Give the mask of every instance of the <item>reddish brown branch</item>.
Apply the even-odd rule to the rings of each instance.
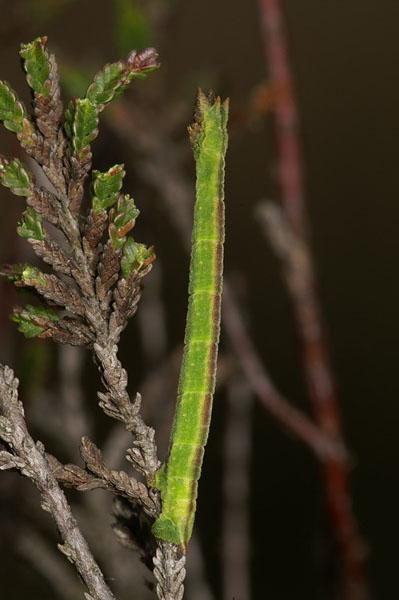
[[[312,403],[316,421],[320,429],[343,446],[342,426],[335,389],[335,385],[322,326],[321,312],[315,286],[315,271],[306,234],[306,217],[303,198],[303,172],[298,130],[298,115],[287,48],[283,19],[281,0],[259,0],[261,24],[266,60],[269,66],[271,82],[281,93],[276,94],[275,115],[275,127],[278,150],[278,168],[281,200],[285,215],[284,219],[280,218],[280,236],[275,228],[276,222],[269,228],[273,245],[283,260],[289,290],[291,295],[302,347],[303,359],[309,395]],[[364,573],[364,557],[363,546],[357,532],[357,524],[352,508],[348,463],[331,459],[324,462],[324,476],[328,507],[333,529],[340,552],[343,574],[344,597],[348,600],[363,599],[368,596]],[[281,233],[282,223],[285,229]]]
[[[303,230],[304,224],[303,176],[300,145],[298,138],[298,116],[292,78],[285,37],[281,0],[259,0],[261,27],[266,59],[269,70],[270,83],[275,90],[274,100],[275,128],[278,147],[278,177],[281,190],[281,200],[289,220],[296,230]]]

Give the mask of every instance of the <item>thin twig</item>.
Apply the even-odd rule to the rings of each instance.
[[[281,199],[285,218],[279,217],[280,232],[275,231],[276,220],[269,211],[269,234],[274,247],[284,262],[284,268],[296,318],[303,351],[303,360],[309,396],[312,402],[315,418],[320,430],[344,446],[341,418],[336,393],[336,388],[322,325],[321,311],[315,283],[315,270],[307,235],[307,221],[304,203],[303,164],[298,132],[299,120],[283,20],[282,0],[259,0],[262,34],[266,60],[269,67],[271,82],[279,92],[276,96],[275,111],[275,125],[278,150],[278,168]],[[323,463],[327,503],[334,533],[340,552],[343,571],[343,581],[344,597],[351,600],[358,599],[362,600],[368,597],[368,588],[364,572],[364,546],[358,534],[356,518],[353,511],[349,481],[349,467],[347,461],[337,461],[331,458]]]
[[[2,415],[0,419],[0,436],[10,446],[11,452],[2,451],[1,456],[2,468],[16,468],[33,481],[41,496],[41,507],[51,514],[63,541],[58,547],[76,567],[89,591],[86,595],[87,599],[104,600],[114,600],[114,596],[106,584],[100,569],[95,561],[71,511],[66,499],[48,465],[43,445],[39,442],[35,444],[27,429],[22,403],[18,399],[18,382],[10,368],[0,366],[0,407]]]
[[[185,555],[179,557],[179,549],[173,544],[159,540],[154,562],[154,574],[158,582],[157,587],[157,592],[159,600],[182,600],[184,593],[185,565],[186,559]]]
[[[229,336],[233,348],[236,353],[238,360],[251,388],[262,405],[285,427],[308,446],[320,460],[324,461],[331,458],[337,461],[343,461],[346,457],[346,450],[340,443],[324,433],[307,417],[302,412],[291,405],[275,388],[261,362],[245,326],[232,293],[230,286],[225,283],[224,288],[223,313],[224,327]]]
[[[305,227],[305,218],[303,192],[303,181],[301,152],[298,137],[298,116],[291,72],[286,45],[285,34],[283,23],[282,6],[281,0],[258,0],[260,13],[261,33],[263,40],[266,61],[268,65],[271,85],[275,88],[275,101],[274,105],[276,138],[279,147],[278,160],[278,179],[281,190],[281,200],[283,204],[288,218],[296,231],[302,231]]]

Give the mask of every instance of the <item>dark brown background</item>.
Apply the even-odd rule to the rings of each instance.
[[[398,481],[398,442],[399,398],[397,344],[399,337],[398,231],[399,225],[399,3],[394,0],[353,0],[349,1],[287,0],[285,4],[291,56],[299,101],[306,176],[306,194],[321,297],[337,379],[346,436],[354,457],[352,483],[356,512],[370,551],[369,567],[375,599],[391,598],[397,593]],[[327,537],[319,470],[309,451],[287,435],[256,405],[253,417],[252,510],[252,599],[319,599],[330,598],[319,555]],[[228,153],[226,198],[227,216],[226,270],[242,274],[248,287],[248,322],[259,352],[279,387],[296,404],[308,410],[290,304],[276,262],[254,218],[254,207],[261,198],[276,198],[278,192],[274,177],[274,153],[271,120],[265,119],[255,127],[233,136]],[[220,92],[230,96],[233,109],[245,102],[251,89],[265,77],[266,71],[258,26],[257,6],[255,0],[188,0],[176,4],[160,51],[171,95],[194,96],[195,87],[216,80]],[[89,56],[96,68],[119,57],[111,42],[112,2],[102,1],[73,2],[46,22],[39,23],[29,16],[27,1],[1,2],[0,74],[28,101],[17,53],[20,42],[48,34],[51,48],[78,64]],[[183,337],[187,261],[172,229],[152,196],[142,211],[142,237],[156,246],[163,270],[163,295],[168,318],[170,348]],[[220,599],[220,481],[225,399],[222,392],[215,404],[215,421],[208,448],[201,486],[198,527],[207,547],[207,566],[216,597]],[[53,598],[44,581],[24,565],[20,565],[27,578],[12,584],[17,561],[9,547],[1,547],[4,557],[1,578],[10,598],[25,598],[29,584],[29,598]],[[1,190],[0,262],[13,261],[16,253],[14,227],[24,204]],[[1,337],[0,358],[18,369],[23,343],[5,317],[12,299],[3,285],[1,301]],[[143,360],[130,357],[132,387],[139,387]],[[1,151],[8,155],[18,152],[13,137],[0,131]],[[1,505],[12,526],[15,499],[9,493]],[[100,163],[109,143],[106,131],[95,147]],[[125,148],[113,148],[113,159],[123,161]],[[135,340],[138,335],[133,324],[129,333]]]

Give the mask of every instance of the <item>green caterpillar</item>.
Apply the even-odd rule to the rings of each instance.
[[[207,95],[198,90],[194,122],[188,129],[196,163],[196,196],[190,268],[189,297],[183,357],[178,388],[177,403],[171,435],[168,460],[156,474],[153,485],[161,491],[162,511],[152,530],[156,537],[177,544],[185,552],[192,532],[195,514],[198,485],[211,418],[212,400],[215,387],[216,365],[219,338],[223,264],[224,220],[224,173],[227,138],[228,99],[223,103],[211,93]]]

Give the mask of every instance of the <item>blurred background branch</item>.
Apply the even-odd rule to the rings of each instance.
[[[231,593],[233,565],[241,565],[243,591],[252,597],[338,599],[337,581],[344,572],[337,569],[337,524],[324,518],[325,495],[317,464],[337,477],[329,493],[341,488],[348,516],[348,469],[354,467],[351,486],[362,532],[372,548],[369,565],[374,597],[390,597],[395,589],[394,547],[390,533],[399,497],[396,476],[397,383],[394,356],[399,330],[396,317],[399,294],[393,256],[399,256],[396,227],[399,216],[395,152],[397,146],[399,86],[392,76],[397,63],[399,7],[393,5],[382,11],[370,0],[344,5],[269,3],[265,10],[284,8],[284,44],[289,45],[290,72],[278,70],[267,47],[282,33],[280,27],[263,28],[259,2],[132,1],[18,0],[11,5],[3,0],[0,70],[19,92],[23,87],[14,56],[18,43],[46,33],[61,61],[65,96],[78,95],[87,87],[87,77],[109,57],[113,60],[139,44],[160,46],[162,69],[153,79],[105,112],[102,136],[94,147],[96,168],[105,169],[130,157],[128,186],[141,205],[140,237],[157,246],[157,268],[149,275],[139,312],[128,330],[129,346],[122,344],[122,359],[129,368],[130,388],[142,391],[145,419],[157,428],[160,453],[165,456],[181,351],[187,281],[187,255],[193,198],[193,169],[185,131],[197,85],[231,96],[233,114],[228,164],[226,268],[230,275],[224,309],[224,330],[214,419],[201,483],[191,582],[187,579],[187,597],[218,598]],[[0,361],[10,363],[21,375],[21,394],[34,430],[64,462],[75,461],[78,432],[89,426],[110,468],[125,468],[126,433],[116,424],[112,430],[95,408],[96,373],[92,363],[72,353],[64,355],[49,342],[22,342],[6,318],[16,300],[15,293],[1,281]],[[14,578],[24,543],[32,539],[32,522],[39,523],[34,533],[45,560],[54,540],[22,478],[5,472],[0,479],[1,539],[5,594],[12,581],[13,598],[25,597],[27,588],[46,600],[64,585],[67,575],[52,567],[52,583],[27,560],[24,580]],[[112,501],[101,489],[82,494],[67,490],[73,509],[118,598],[128,598],[134,588],[143,600],[154,596],[143,584],[148,575],[137,554],[119,546],[111,530]],[[318,368],[327,354],[304,350],[303,327],[313,335],[315,322],[309,323],[309,300],[318,308],[310,317],[318,319],[322,303],[337,377],[348,452],[334,413],[314,421],[307,400],[316,394],[335,393],[335,383]],[[0,243],[1,263],[32,260],[26,244],[13,235],[23,204],[2,194],[1,203],[8,208],[2,217]],[[247,450],[247,497],[241,503],[223,489],[227,466],[246,457],[232,444],[222,443],[233,422],[241,430],[240,441]],[[273,251],[268,250],[251,215],[261,197],[290,202],[270,215]],[[230,396],[244,373],[243,404],[253,392],[252,414],[241,420],[230,413]],[[357,565],[365,548],[356,545],[357,532],[352,525],[338,534],[351,542]],[[314,269],[307,245],[310,222],[321,300],[316,297]],[[228,551],[235,526],[243,531],[240,556]],[[2,153],[19,155],[11,135],[2,134]],[[306,166],[306,217],[304,213],[304,191],[301,164]],[[232,519],[233,529],[223,519],[225,499]],[[275,238],[282,232],[288,248],[285,255]],[[48,429],[40,432],[42,412],[48,414]],[[65,422],[65,436],[56,435]],[[350,600],[359,598],[351,587]],[[294,76],[296,99],[291,97]]]

